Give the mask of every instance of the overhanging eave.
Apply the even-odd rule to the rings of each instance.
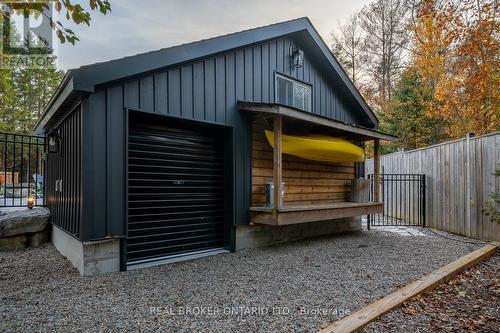
[[[287,119],[302,121],[309,124],[323,127],[335,130],[336,132],[343,133],[354,139],[364,141],[376,139],[388,141],[397,141],[398,138],[392,135],[376,130],[342,122],[320,116],[307,112],[279,104],[271,103],[239,102],[238,105],[240,111],[257,114],[280,115]]]

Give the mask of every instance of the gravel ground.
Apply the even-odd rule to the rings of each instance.
[[[367,327],[364,332],[369,333],[392,332],[474,332],[493,333],[500,332],[500,253],[477,266],[470,268],[447,283],[426,294],[420,296],[409,302],[404,303],[402,307],[389,313]]]
[[[269,332],[314,331],[384,296],[424,274],[440,267],[481,246],[440,237],[427,231],[428,237],[410,237],[381,231],[373,230],[320,238],[264,248],[245,250],[232,254],[224,254],[192,261],[90,277],[80,277],[75,268],[50,245],[42,248],[0,253],[0,331],[108,331],[131,330],[229,332]]]

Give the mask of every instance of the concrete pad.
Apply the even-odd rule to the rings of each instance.
[[[402,236],[415,236],[419,237],[423,236],[427,236],[427,235],[416,228],[412,227],[400,226],[375,226],[371,228],[374,229],[378,231],[383,231],[395,233]]]
[[[279,226],[253,225],[238,225],[236,228],[236,250],[247,248],[252,248],[277,244],[303,239],[349,231],[357,231],[362,230],[361,221],[360,217],[348,218],[307,223]]]

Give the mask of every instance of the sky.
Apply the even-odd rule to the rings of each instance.
[[[65,24],[76,33],[80,40],[75,46],[64,44],[58,47],[58,67],[62,69],[74,68],[85,65],[190,42],[305,16],[309,17],[325,41],[330,45],[331,41],[330,32],[351,15],[361,9],[370,0],[203,0],[111,0],[112,12],[105,16],[97,12],[92,14],[91,26]],[[89,1],[81,0],[82,4]]]

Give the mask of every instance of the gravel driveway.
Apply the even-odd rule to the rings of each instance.
[[[0,331],[71,331],[75,330],[96,331],[134,330],[227,332],[314,331],[336,320],[344,313],[349,313],[362,307],[427,273],[481,246],[440,237],[425,230],[426,236],[405,236],[372,229],[372,230],[327,237],[199,259],[194,261],[90,277],[80,277],[75,269],[50,244],[42,248],[0,253]]]

